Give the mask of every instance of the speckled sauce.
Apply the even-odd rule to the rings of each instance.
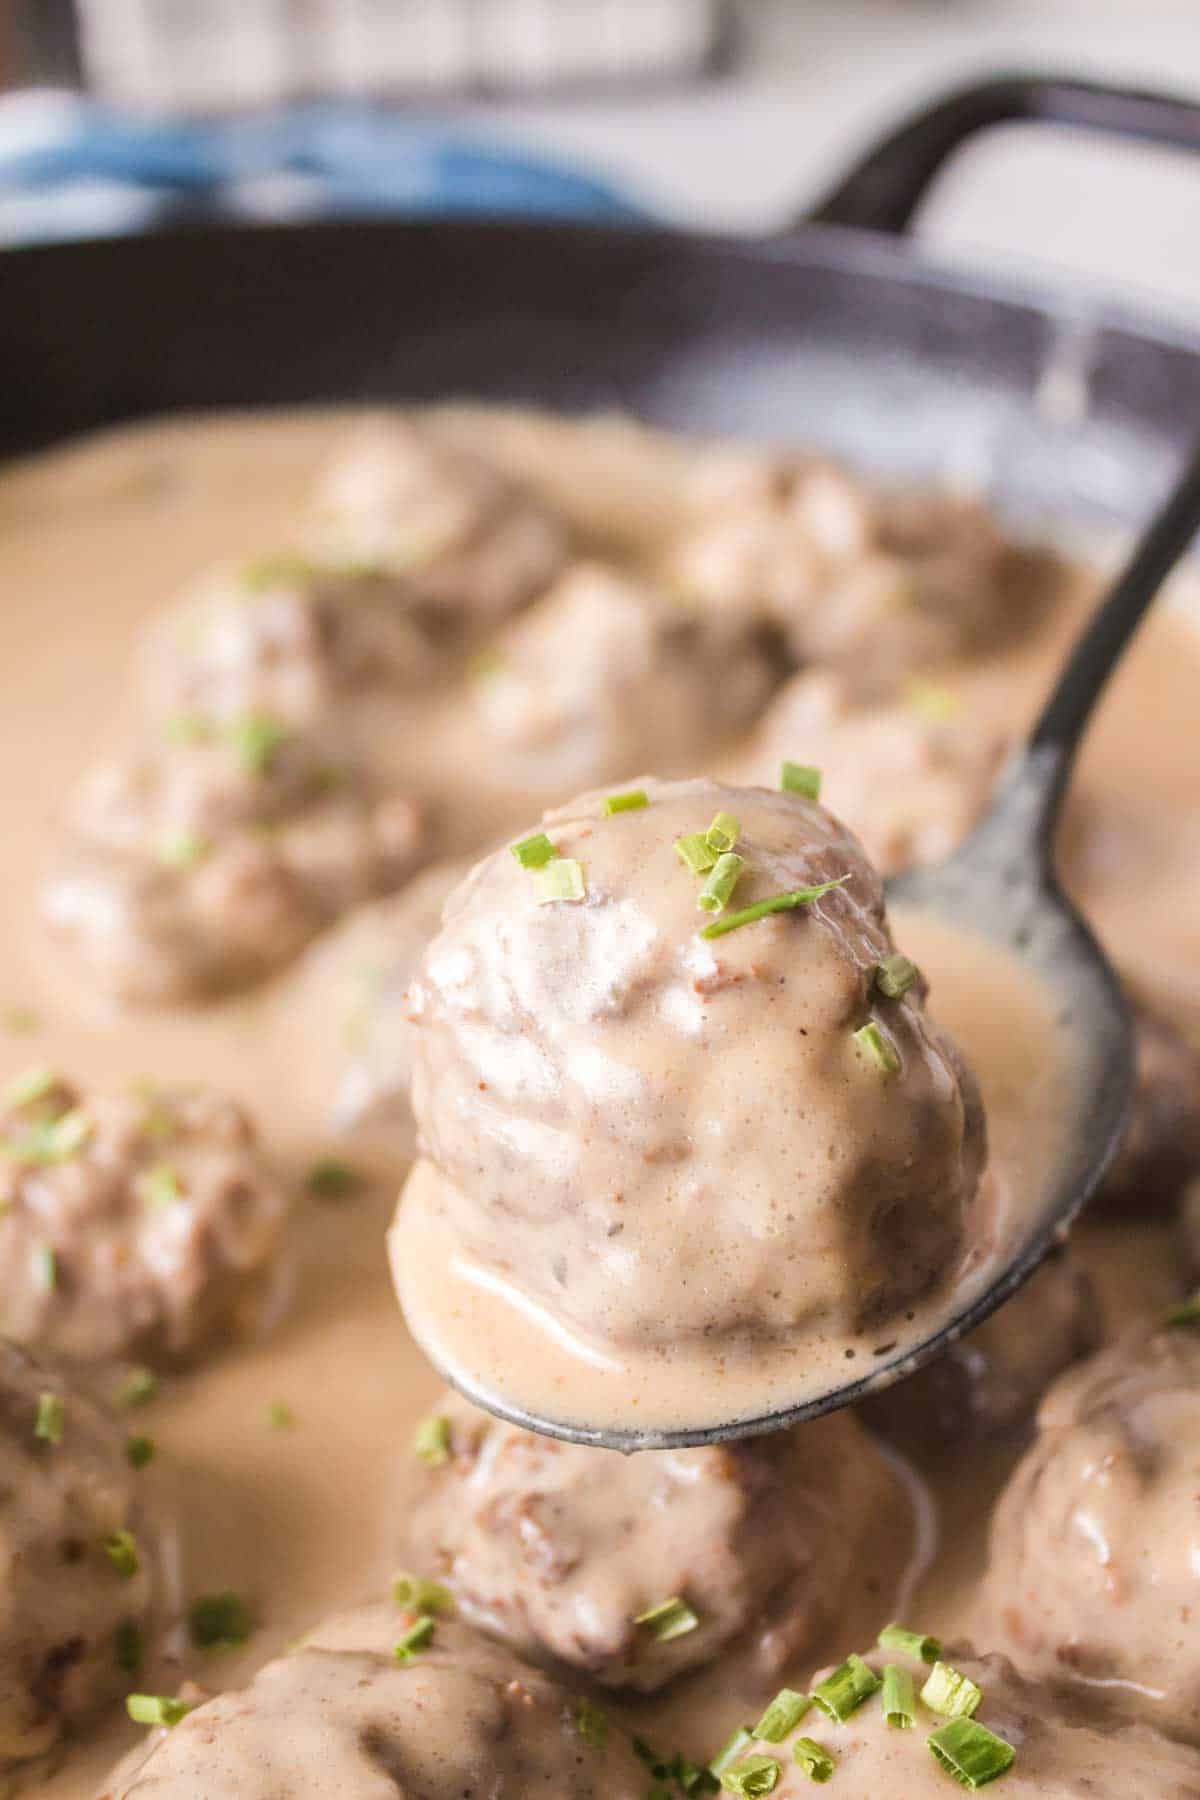
[[[238,1684],[319,1618],[376,1596],[395,1564],[406,1493],[418,1477],[406,1445],[440,1384],[403,1326],[389,1276],[384,1238],[407,1167],[386,1131],[363,1129],[346,1148],[331,1121],[343,1061],[319,944],[288,971],[245,996],[199,1006],[124,1014],[100,1001],[41,927],[35,898],[65,798],[81,769],[123,719],[135,629],[202,565],[288,541],[300,503],[348,415],[233,416],[131,429],[15,467],[0,479],[0,665],[5,671],[0,740],[6,850],[0,917],[0,1078],[34,1061],[52,1063],[82,1083],[212,1080],[247,1105],[295,1191],[288,1308],[274,1328],[162,1383],[161,1395],[137,1417],[160,1445],[147,1490],[171,1517],[182,1593],[234,1587],[252,1599],[258,1626],[244,1650],[196,1655],[172,1633],[142,1685],[170,1692],[187,1676],[215,1689]],[[1163,607],[1134,646],[1088,741],[1065,839],[1070,882],[1123,970],[1200,1029],[1200,829],[1195,808],[1194,720],[1200,663],[1194,628],[1183,605]],[[1003,1445],[900,1469],[911,1501],[877,1568],[864,1569],[834,1631],[796,1674],[858,1645],[901,1607],[947,1637],[972,1620],[992,1502],[1017,1453]],[[1049,1029],[1031,1026],[1030,1000],[1010,981],[978,1004],[986,979],[969,957],[955,961],[913,921],[896,930],[930,977],[933,1007],[978,1067],[997,1145],[1019,1182],[1062,1118],[1043,1082],[1033,1134],[1019,1123]],[[410,696],[400,724],[380,714],[377,729],[422,794],[459,797],[437,849],[452,854],[491,845],[534,821],[542,806],[494,766],[472,767],[462,693],[432,686]],[[515,419],[494,433],[484,418],[463,408],[454,429],[479,437],[557,499],[572,495],[597,542],[623,507],[629,538],[652,539],[655,525],[610,433],[600,442]],[[1094,591],[1084,579],[1069,581],[1039,624],[1016,641],[939,676],[964,705],[1009,728],[1032,712]],[[1075,1238],[1099,1285],[1106,1329],[1178,1292],[1172,1237],[1165,1225],[1085,1223]],[[627,1709],[644,1733],[706,1753],[763,1698],[717,1670],[697,1674]],[[86,1800],[137,1732],[116,1718],[70,1749],[41,1791],[53,1800]],[[354,1195],[324,1200],[305,1189],[304,1171],[328,1153],[351,1156],[366,1180]],[[282,1399],[295,1422],[275,1430],[266,1409]],[[737,759],[725,746],[713,758],[724,773]]]

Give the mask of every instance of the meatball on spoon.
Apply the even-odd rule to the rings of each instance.
[[[1151,599],[1200,526],[1200,452],[1079,642],[1028,743],[1004,772],[990,814],[947,863],[884,887],[857,840],[819,804],[819,772],[785,763],[781,790],[650,780],[620,795],[589,795],[545,817],[543,830],[484,860],[452,895],[409,993],[415,1040],[413,1102],[422,1148],[389,1241],[398,1293],[412,1332],[438,1369],[471,1400],[518,1425],[578,1442],[627,1450],[697,1445],[773,1430],[854,1401],[914,1371],[984,1319],[1036,1268],[1099,1182],[1126,1123],[1132,1066],[1130,1019],[1113,970],[1055,878],[1051,842],[1075,752],[1099,693]]]

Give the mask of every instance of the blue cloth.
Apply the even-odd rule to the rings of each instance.
[[[603,221],[633,220],[643,215],[603,180],[470,135],[445,121],[350,103],[313,103],[219,123],[166,121],[123,114],[74,95],[24,93],[0,101],[0,243],[111,233],[202,213],[238,217],[300,217],[338,214],[469,215],[501,214]]]

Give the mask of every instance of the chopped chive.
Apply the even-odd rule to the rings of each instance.
[[[704,835],[709,849],[719,856],[734,849],[740,835],[740,823],[736,816],[724,811],[718,811]]]
[[[197,1648],[222,1649],[238,1646],[247,1640],[252,1630],[252,1616],[247,1602],[233,1590],[223,1590],[198,1597],[192,1601],[188,1609],[188,1628],[191,1641]]]
[[[277,752],[287,740],[289,731],[279,722],[267,714],[251,712],[231,721],[226,729],[229,743],[238,761],[247,772],[261,776],[268,772]]]
[[[603,811],[606,817],[624,812],[643,809],[649,805],[648,796],[644,790],[632,790],[625,792],[606,796],[603,802]]]
[[[585,1697],[579,1700],[576,1707],[574,1718],[577,1730],[586,1743],[593,1748],[603,1750],[607,1742],[609,1727],[608,1715],[591,1700]]]
[[[899,1072],[902,1066],[900,1058],[891,1041],[882,1031],[876,1022],[871,1020],[853,1032],[853,1040],[864,1052],[883,1076],[889,1077]]]
[[[799,1737],[793,1747],[793,1759],[814,1783],[822,1784],[828,1782],[835,1772],[835,1760],[828,1750],[809,1737]]]
[[[938,1763],[964,1788],[975,1791],[1003,1774],[1015,1761],[1015,1750],[1011,1744],[974,1719],[958,1717],[937,1728],[927,1739],[927,1745]]]
[[[144,1639],[139,1626],[130,1620],[118,1625],[114,1634],[114,1654],[117,1667],[128,1674],[136,1674],[142,1666],[144,1659]]]
[[[638,1736],[633,1736],[630,1741],[632,1749],[642,1762],[656,1774],[665,1774],[667,1767],[666,1759],[662,1757],[656,1749],[645,1740]]]
[[[921,1701],[933,1711],[946,1718],[971,1717],[977,1709],[982,1699],[982,1690],[966,1676],[949,1664],[939,1660],[934,1665],[921,1691]]]
[[[700,935],[707,939],[712,939],[766,917],[807,906],[848,881],[851,877],[848,873],[832,881],[772,896],[713,922],[702,929]]]
[[[91,1135],[92,1123],[82,1108],[75,1108],[53,1119],[36,1119],[7,1140],[2,1147],[5,1155],[20,1166],[49,1165],[70,1160],[84,1147]]]
[[[877,1641],[880,1648],[901,1652],[929,1664],[937,1663],[942,1653],[942,1647],[937,1638],[910,1630],[893,1621],[879,1633]]]
[[[903,997],[919,978],[917,966],[905,955],[896,951],[875,964],[873,972],[874,984],[886,997],[896,999]]]
[[[782,790],[799,794],[815,802],[819,799],[822,780],[821,771],[817,768],[785,760],[781,767],[780,783]]]
[[[192,1711],[197,1703],[161,1695],[131,1694],[126,1697],[126,1708],[130,1719],[139,1724],[173,1728]]]
[[[719,1784],[708,1769],[694,1763],[680,1752],[676,1752],[668,1765],[669,1776],[685,1796],[706,1796],[719,1792]]]
[[[154,1210],[164,1210],[173,1207],[184,1199],[184,1187],[177,1170],[170,1163],[162,1162],[155,1165],[140,1177],[137,1185],[141,1199],[146,1206]]]
[[[360,1190],[363,1184],[363,1176],[352,1164],[336,1158],[321,1158],[312,1164],[307,1173],[305,1180],[308,1191],[320,1199],[340,1199],[348,1197]]]
[[[812,1699],[825,1715],[836,1722],[845,1722],[863,1701],[876,1692],[881,1685],[880,1677],[857,1654],[851,1653],[841,1665],[812,1691]]]
[[[393,1645],[393,1655],[398,1662],[406,1664],[412,1660],[415,1654],[427,1647],[434,1637],[436,1621],[432,1615],[425,1613],[420,1615]]]
[[[266,1425],[275,1430],[287,1430],[295,1424],[295,1415],[289,1404],[284,1399],[275,1399],[268,1402],[265,1408]]]
[[[430,1467],[441,1467],[451,1459],[451,1427],[449,1418],[444,1415],[430,1415],[419,1422],[414,1433],[413,1448],[416,1457]]]
[[[910,1729],[916,1723],[915,1700],[915,1684],[912,1676],[906,1669],[894,1664],[887,1664],[883,1669],[882,1708],[886,1722],[889,1726],[899,1729]]]
[[[392,1602],[401,1610],[426,1612],[436,1614],[452,1610],[453,1596],[449,1588],[440,1583],[402,1571],[394,1577],[392,1585]]]
[[[7,1107],[15,1110],[45,1098],[60,1084],[61,1078],[57,1071],[47,1065],[36,1065],[23,1071],[7,1083],[4,1090],[4,1102]]]
[[[540,905],[560,901],[576,902],[585,899],[587,889],[582,866],[576,859],[557,857],[534,872],[535,902]]]
[[[521,866],[526,869],[538,869],[550,862],[558,855],[554,845],[545,833],[540,831],[508,846],[511,852]]]
[[[1188,1298],[1169,1309],[1163,1316],[1163,1324],[1168,1327],[1188,1327],[1200,1325],[1200,1290]]]
[[[736,1795],[749,1797],[766,1795],[772,1792],[778,1784],[782,1767],[775,1758],[761,1754],[754,1754],[726,1769],[721,1776],[721,1786],[726,1792]]]
[[[634,1617],[633,1624],[640,1626],[645,1626],[656,1641],[665,1643],[687,1634],[699,1627],[700,1621],[697,1615],[683,1599],[676,1595]]]
[[[712,852],[703,833],[692,833],[677,838],[674,842],[674,848],[689,871],[695,875],[705,874],[714,867],[717,859],[716,853]]]
[[[780,1689],[763,1713],[753,1731],[754,1738],[772,1743],[778,1743],[788,1736],[813,1705],[810,1695],[785,1687]]]
[[[41,1243],[33,1247],[31,1254],[33,1276],[37,1286],[44,1293],[54,1292],[58,1286],[58,1265],[56,1250],[48,1243]]]
[[[130,1435],[126,1441],[126,1456],[131,1465],[139,1471],[154,1458],[156,1447],[154,1439],[147,1435]]]
[[[731,1766],[754,1741],[754,1734],[748,1726],[737,1728],[723,1746],[709,1762],[708,1768],[713,1775],[719,1777]]]
[[[744,864],[744,859],[735,853],[721,853],[697,897],[697,906],[702,910],[715,914],[723,912],[740,877]]]
[[[121,1529],[108,1536],[104,1541],[104,1551],[116,1572],[124,1579],[132,1579],[138,1572],[141,1566],[136,1541],[132,1533],[126,1529]]]
[[[157,1376],[149,1369],[142,1367],[133,1370],[120,1386],[116,1396],[117,1404],[125,1408],[136,1408],[148,1403],[157,1395],[159,1385]]]
[[[62,1444],[65,1424],[65,1402],[60,1395],[47,1391],[39,1395],[34,1432],[35,1437],[55,1445]]]
[[[158,861],[167,867],[182,870],[195,866],[207,855],[211,846],[208,840],[199,834],[183,828],[169,830],[161,834],[156,842],[155,853]]]

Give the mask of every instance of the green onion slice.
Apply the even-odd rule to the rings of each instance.
[[[778,1784],[781,1771],[780,1764],[775,1758],[755,1753],[724,1770],[721,1776],[721,1786],[726,1792],[740,1796],[762,1796],[771,1793]]]
[[[248,713],[230,722],[227,729],[229,743],[238,761],[249,773],[261,776],[267,773],[277,752],[287,740],[289,734],[285,726],[267,714],[259,713]]]
[[[428,1647],[434,1636],[436,1621],[430,1613],[422,1613],[393,1645],[393,1655],[398,1662],[405,1664],[411,1662],[416,1654]]]
[[[437,1582],[406,1572],[400,1572],[392,1580],[392,1598],[395,1605],[401,1610],[435,1614],[446,1612],[453,1608],[453,1596],[449,1588]]]
[[[879,1633],[877,1641],[881,1649],[897,1651],[930,1664],[937,1662],[942,1655],[942,1646],[936,1638],[910,1630],[898,1623],[891,1623]]]
[[[449,1418],[444,1415],[429,1415],[418,1423],[413,1438],[413,1449],[416,1457],[430,1467],[444,1466],[451,1458],[451,1427]]]
[[[133,1722],[149,1726],[161,1726],[169,1729],[175,1726],[194,1709],[195,1703],[168,1696],[140,1694],[129,1694],[126,1699],[127,1714]]]
[[[799,1737],[793,1748],[793,1756],[795,1761],[813,1782],[820,1784],[828,1782],[835,1772],[835,1760],[828,1750],[809,1737]]]
[[[4,1155],[21,1166],[50,1165],[71,1160],[87,1144],[92,1132],[92,1123],[83,1108],[76,1108],[52,1119],[36,1119],[2,1144]]]
[[[659,1642],[669,1642],[698,1628],[700,1623],[698,1616],[684,1600],[677,1596],[673,1596],[634,1617],[634,1625],[646,1627],[652,1636]]]
[[[740,835],[740,823],[736,816],[724,811],[718,811],[704,834],[707,846],[718,856],[734,849]]]
[[[32,1252],[33,1274],[38,1287],[45,1293],[53,1293],[58,1287],[58,1267],[56,1250],[51,1245],[43,1243],[34,1247]]]
[[[754,1738],[771,1743],[777,1743],[785,1739],[810,1709],[813,1703],[810,1695],[785,1687],[780,1689],[763,1713],[753,1730]]]
[[[540,905],[559,901],[578,902],[585,898],[587,889],[582,865],[577,859],[557,857],[534,872],[534,886],[536,903]]]
[[[120,1529],[104,1539],[104,1550],[116,1572],[124,1579],[132,1579],[138,1572],[141,1565],[135,1538],[131,1532],[126,1529]]]
[[[574,1717],[577,1730],[586,1743],[593,1748],[603,1750],[607,1741],[609,1729],[609,1722],[607,1714],[591,1700],[585,1697],[578,1701]]]
[[[719,1777],[731,1766],[754,1741],[754,1735],[751,1729],[747,1726],[736,1728],[724,1745],[710,1761],[708,1768],[713,1775]]]
[[[674,842],[674,848],[686,867],[695,875],[705,874],[715,866],[717,855],[709,846],[703,833],[694,833],[679,837]]]
[[[57,1071],[47,1065],[37,1065],[26,1069],[8,1082],[3,1091],[4,1102],[7,1107],[15,1110],[45,1098],[59,1085],[61,1078]]]
[[[322,1158],[311,1164],[306,1177],[306,1185],[310,1193],[321,1199],[339,1199],[348,1197],[357,1192],[363,1185],[363,1177],[353,1165],[336,1158]]]
[[[946,1718],[970,1717],[977,1709],[982,1699],[982,1690],[966,1676],[949,1664],[939,1660],[934,1665],[921,1691],[921,1699],[932,1711]]]
[[[814,1703],[834,1722],[845,1722],[864,1701],[878,1690],[881,1685],[880,1677],[856,1654],[852,1653],[828,1678],[813,1689],[812,1696]]]
[[[524,869],[539,869],[558,856],[555,846],[544,832],[540,831],[510,845],[510,851]]]
[[[138,1179],[138,1190],[143,1203],[153,1210],[165,1210],[184,1200],[185,1190],[177,1170],[170,1163],[162,1162],[155,1165]]]
[[[988,1784],[1006,1771],[1016,1758],[1013,1746],[974,1719],[960,1717],[951,1720],[934,1731],[927,1740],[928,1747],[939,1764],[964,1788],[974,1791]]]
[[[807,906],[848,881],[851,876],[847,874],[825,883],[772,896],[713,922],[702,929],[700,935],[707,939],[712,939],[766,917]]]
[[[822,779],[821,771],[817,768],[785,760],[781,765],[780,785],[783,790],[799,794],[815,802],[819,799]]]
[[[873,1019],[852,1033],[854,1041],[863,1051],[883,1076],[890,1077],[898,1073],[901,1068],[900,1058],[892,1042],[882,1031]]]
[[[876,964],[873,971],[874,982],[879,991],[889,998],[898,999],[904,996],[919,978],[917,966],[906,956],[899,952],[894,952]]]
[[[126,1441],[126,1456],[132,1467],[139,1470],[147,1465],[155,1456],[156,1446],[154,1439],[147,1435],[130,1435]]]
[[[145,1649],[142,1632],[135,1622],[125,1621],[118,1625],[114,1634],[114,1654],[117,1667],[129,1674],[136,1674],[143,1664]]]
[[[188,1607],[188,1625],[191,1641],[197,1648],[214,1649],[230,1648],[244,1643],[250,1635],[252,1628],[251,1612],[247,1602],[233,1590],[222,1590],[211,1594],[199,1596]]]
[[[723,912],[740,877],[744,864],[744,859],[735,853],[721,853],[697,897],[697,907],[714,915]]]
[[[906,1730],[912,1728],[916,1721],[915,1700],[915,1684],[912,1676],[906,1669],[894,1664],[888,1664],[883,1669],[882,1707],[886,1722],[891,1727]]]
[[[148,1368],[137,1368],[132,1371],[121,1385],[116,1396],[117,1404],[128,1409],[145,1405],[157,1395],[159,1385],[157,1376]]]
[[[603,811],[606,817],[624,812],[643,809],[649,805],[648,796],[644,790],[633,790],[606,796],[603,802]]]
[[[65,1402],[61,1396],[47,1391],[39,1395],[34,1432],[35,1437],[55,1445],[60,1444],[63,1439],[65,1423]]]

